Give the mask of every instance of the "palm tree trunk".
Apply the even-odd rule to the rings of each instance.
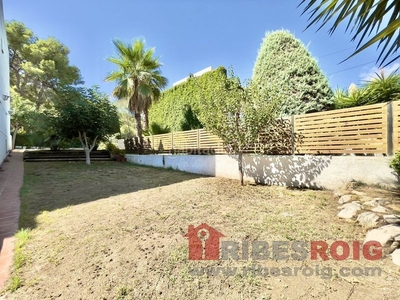
[[[148,110],[146,107],[146,110],[144,112],[144,130],[147,131],[149,130],[149,121],[148,114]]]
[[[135,112],[134,115],[136,122],[136,127],[137,135],[139,139],[139,141],[142,136],[142,129],[141,116],[140,112]]]

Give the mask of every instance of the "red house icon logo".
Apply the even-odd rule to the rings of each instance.
[[[220,249],[219,244],[219,239],[224,236],[223,234],[203,222],[202,224],[197,227],[192,226],[194,225],[189,225],[188,232],[184,237],[187,237],[189,240],[189,260],[219,260],[219,254]]]

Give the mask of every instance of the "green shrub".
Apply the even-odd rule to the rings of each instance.
[[[397,174],[399,177],[400,175],[400,151],[396,153],[394,158],[391,160],[390,165],[394,170]]]
[[[106,145],[106,150],[110,152],[110,153],[114,155],[118,155],[121,154],[121,151],[117,146],[110,142],[109,141]]]

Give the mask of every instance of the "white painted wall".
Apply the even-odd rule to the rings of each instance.
[[[256,155],[244,155],[245,180],[263,184],[299,187],[336,189],[353,180],[362,181],[369,184],[380,184],[390,186],[398,186],[398,181],[389,165],[390,158],[384,157],[335,156],[278,156]],[[237,156],[221,155],[141,155],[126,154],[127,162],[157,167],[171,168],[197,174],[235,179],[239,179]]]
[[[3,95],[10,96],[9,69],[9,59],[8,46],[5,28],[4,16],[3,11],[3,4],[2,0],[0,0],[0,164],[7,155],[7,152],[10,148],[11,143],[10,132],[10,99],[4,100]]]

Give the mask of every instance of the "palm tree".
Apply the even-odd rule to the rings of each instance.
[[[115,39],[113,43],[117,51],[117,57],[108,58],[109,61],[117,65],[118,69],[105,78],[106,81],[116,81],[117,85],[112,94],[118,99],[128,99],[128,110],[134,115],[136,122],[136,129],[139,140],[142,136],[142,114],[144,114],[146,122],[146,127],[148,127],[148,110],[152,102],[157,100],[160,95],[160,90],[166,86],[168,82],[166,78],[161,75],[160,68],[162,65],[157,57],[154,57],[154,48],[149,49],[145,49],[145,42],[140,39],[136,40],[131,44]]]
[[[333,24],[329,30],[331,34],[335,31],[339,24],[348,19],[346,30],[350,29],[354,34],[352,40],[359,39],[356,50],[349,58],[378,42],[378,47],[383,46],[378,59],[381,65],[386,62],[387,65],[398,59],[400,55],[393,57],[389,57],[396,53],[400,44],[400,36],[399,32],[400,26],[400,1],[394,0],[324,0],[320,1],[314,0],[302,0],[299,6],[306,5],[302,13],[310,12],[309,23],[307,28],[320,22],[321,24],[319,29],[326,25],[329,21],[333,21]],[[372,37],[368,37],[373,33]],[[369,38],[365,43],[366,38]]]

